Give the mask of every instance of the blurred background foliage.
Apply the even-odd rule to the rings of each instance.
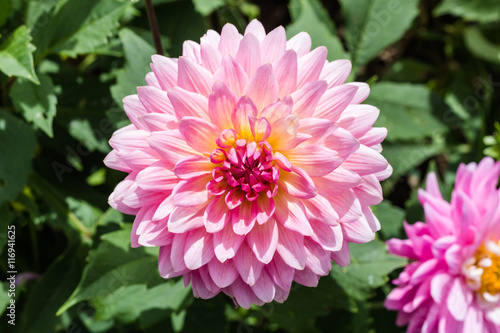
[[[415,197],[429,171],[437,171],[445,195],[449,195],[458,163],[480,160],[485,154],[500,159],[500,4],[499,0],[197,0],[153,0],[166,55],[179,57],[184,39],[198,41],[209,27],[218,31],[228,21],[242,30],[251,19],[259,18],[268,31],[283,24],[289,37],[303,30],[311,35],[314,46],[327,45],[330,59],[347,58],[354,64],[350,80],[369,82],[372,92],[367,102],[382,110],[376,125],[390,129],[382,152],[394,167],[394,175],[382,184],[386,200],[373,209],[383,225],[376,241],[360,246],[351,245],[352,259],[350,268],[334,267],[330,275],[321,279],[317,289],[296,285],[285,304],[272,303],[260,308],[236,309],[230,299],[221,295],[209,301],[196,300],[180,280],[161,280],[157,270],[155,249],[130,249],[129,238],[132,218],[108,208],[107,197],[125,174],[105,168],[101,160],[110,149],[107,142],[114,130],[128,124],[120,100],[143,84],[154,48],[143,0],[0,0],[0,223],[1,281],[6,281],[6,226],[16,224],[17,271],[27,273],[16,290],[16,327],[9,326],[4,312],[0,325],[0,331],[29,333],[76,332],[398,332],[405,330],[394,326],[395,314],[384,310],[382,301],[391,288],[390,273],[406,264],[403,260],[387,255],[383,241],[392,237],[403,237],[402,220],[412,223],[424,217]],[[7,306],[7,283],[0,284],[0,312]]]

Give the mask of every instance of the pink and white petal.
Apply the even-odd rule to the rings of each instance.
[[[208,264],[206,264],[198,269],[197,271],[202,279],[203,283],[208,290],[216,295],[217,294],[221,291],[221,288],[217,286],[213,280],[209,272],[208,268]]]
[[[317,194],[317,190],[315,186],[313,181],[306,172],[298,167],[293,167],[291,172],[282,171],[279,179],[278,184],[279,188],[296,198],[307,199],[313,198]]]
[[[112,151],[108,153],[108,154],[103,161],[106,166],[112,169],[128,173],[132,172],[134,169],[133,167],[129,166],[121,161],[121,155],[118,151],[113,149]]]
[[[215,73],[220,66],[222,61],[222,56],[218,49],[218,42],[217,44],[211,41],[206,37],[202,37],[200,43],[200,50],[201,64],[212,73]]]
[[[208,107],[209,115],[211,122],[215,125],[221,130],[228,129],[232,128],[231,115],[237,101],[236,97],[230,90],[226,83],[218,81],[213,85],[213,93],[209,96]]]
[[[170,256],[171,263],[175,272],[182,272],[188,270],[187,266],[185,265],[184,258],[184,249],[188,235],[188,233],[180,233],[174,235]]]
[[[305,237],[304,241],[304,245],[307,258],[306,263],[306,267],[311,270],[314,274],[322,276],[328,275],[328,274],[332,267],[330,256],[330,252],[323,249],[320,245],[313,241],[309,237]]]
[[[236,254],[233,261],[238,272],[241,278],[244,282],[250,286],[252,286],[256,283],[260,276],[261,272],[265,265],[260,261],[257,258],[252,251],[252,250],[245,242],[241,244],[240,248]]]
[[[314,144],[302,144],[286,152],[286,156],[293,165],[302,169],[311,177],[320,177],[329,174],[341,165],[343,161],[341,157],[338,156],[337,152],[326,147]]]
[[[299,89],[292,93],[291,95],[293,102],[293,112],[297,114],[301,118],[308,118],[312,116],[321,98],[326,91],[327,86],[325,81],[311,81],[306,83]]]
[[[200,272],[201,271],[193,271],[195,272],[190,272],[191,282],[193,292],[193,296],[198,298],[207,299],[213,298],[221,290],[217,290],[217,292],[212,291],[205,283],[202,278]],[[184,275],[184,280],[186,285],[186,279],[187,275]]]
[[[306,264],[307,259],[306,254],[304,247],[304,236],[299,233],[289,230],[279,225],[278,224],[279,235],[277,247],[277,251],[280,256],[287,265],[295,269],[300,270],[304,269]]]
[[[181,136],[178,130],[174,130],[170,131],[159,131],[151,133],[151,134],[147,141],[150,146],[162,156],[165,160],[165,161],[172,170],[176,163],[182,159],[188,156],[195,155],[199,155],[199,153],[186,144],[186,142]]]
[[[136,150],[123,153],[119,155],[119,159],[122,165],[127,167],[132,170],[139,171],[156,162],[160,160],[161,156],[152,148],[146,148],[142,150]]]
[[[248,115],[256,116],[258,112],[257,108],[252,99],[247,96],[242,96],[238,101],[231,114],[231,119],[234,129],[239,136],[243,138],[247,139],[251,138],[252,134]]]
[[[210,174],[214,168],[214,165],[207,156],[195,155],[193,156],[188,156],[177,162],[173,170],[176,176],[182,179],[189,179],[208,174]]]
[[[256,220],[259,225],[262,225],[266,223],[274,213],[275,211],[275,206],[274,201],[272,198],[268,198],[267,196],[268,195],[260,194],[256,201],[257,207],[257,215]]]
[[[273,281],[270,277],[266,270],[262,270],[259,278],[255,284],[251,287],[256,296],[260,299],[265,302],[272,302],[275,296],[276,292],[276,286]]]
[[[366,243],[371,241],[375,238],[375,234],[368,222],[366,218],[363,216],[356,221],[347,223],[342,223],[342,227],[345,234],[345,238],[347,241],[359,244]]]
[[[217,258],[220,262],[224,262],[229,259],[233,258],[240,247],[242,243],[245,239],[245,236],[238,235],[234,233],[232,229],[232,226],[229,222],[221,231],[214,234],[214,251]]]
[[[454,278],[451,283],[451,287],[448,295],[446,304],[448,309],[453,317],[458,321],[462,321],[465,319],[469,305],[472,299],[472,292],[462,280],[462,278]]]
[[[172,191],[180,179],[169,168],[167,162],[161,160],[156,162],[139,172],[135,180],[140,188],[144,190],[150,191],[165,192]]]
[[[339,266],[344,267],[349,266],[350,262],[350,254],[348,241],[344,238],[343,243],[341,249],[337,251],[331,253],[331,259],[339,265]]]
[[[439,273],[431,277],[431,286],[430,293],[433,300],[437,303],[442,303],[444,300],[444,296],[448,294],[448,290],[450,289],[450,281],[452,280],[452,276],[447,273]]]
[[[166,91],[176,86],[177,86],[178,71],[178,67],[176,62],[169,58],[159,55],[153,55],[152,58],[153,64],[150,65],[162,89]]]
[[[255,225],[251,232],[247,235],[246,240],[248,245],[252,250],[257,259],[263,263],[267,264],[273,259],[276,249],[278,241],[278,228],[277,224],[273,218],[267,222],[261,225]]]
[[[239,276],[239,274],[235,267],[233,260],[229,259],[224,262],[220,262],[217,258],[213,258],[207,265],[209,273],[213,281],[218,287],[223,288],[230,286]]]
[[[261,64],[261,54],[260,45],[259,41],[255,35],[249,33],[244,36],[239,45],[238,51],[235,57],[235,59],[242,67],[247,74],[251,78],[255,71]]]
[[[310,52],[312,42],[310,37],[308,33],[304,32],[300,32],[300,33],[294,36],[288,40],[286,46],[287,50],[291,49],[295,51],[297,53],[298,57],[301,57],[309,52]]]
[[[208,97],[211,92],[214,82],[214,75],[208,70],[202,66],[197,64],[189,58],[185,57],[180,57],[178,61],[178,86],[186,90],[203,95],[203,96]]]
[[[186,116],[202,118],[202,119],[209,120],[208,109],[208,100],[206,97],[199,94],[188,91],[179,87],[176,87],[168,91],[167,95],[171,102],[176,116],[179,121]]]
[[[110,139],[109,143],[111,147],[117,150],[121,153],[125,153],[137,149],[141,150],[149,147],[147,140],[151,133],[147,131],[143,130],[126,130],[128,131],[115,132]]]
[[[308,53],[303,56],[299,55],[298,62],[297,87],[299,89],[307,83],[311,81],[315,81],[318,80],[325,63],[328,51],[325,47],[321,46]],[[326,81],[325,84],[326,87]]]
[[[288,50],[278,59],[273,63],[273,67],[275,74],[279,87],[279,98],[283,98],[288,95],[289,95],[295,91],[297,86],[297,73],[298,69],[297,54],[294,50]]]
[[[208,154],[212,152],[213,150],[218,148],[216,141],[220,132],[216,126],[205,120],[193,117],[183,117],[179,124],[179,131],[188,145],[198,152]]]
[[[321,142],[324,137],[329,131],[332,128],[333,124],[330,120],[326,119],[314,118],[305,118],[300,120],[298,130],[301,133],[309,134],[312,137],[307,142],[311,144]]]
[[[314,112],[313,116],[318,118],[322,118],[331,120],[332,122],[336,122],[341,116],[343,111],[348,107],[355,95],[357,90],[357,86],[341,85],[326,90],[319,102]]]
[[[265,266],[265,269],[274,283],[280,288],[286,291],[289,291],[293,280],[294,276],[295,269],[286,264],[281,257],[282,256],[276,255],[270,263]]]
[[[173,204],[177,206],[197,206],[207,202],[209,198],[208,192],[206,188],[207,184],[212,180],[212,176],[209,174],[186,180],[181,180],[175,187],[172,193],[173,200]]]
[[[339,167],[329,174],[322,177],[318,177],[313,179],[318,190],[322,194],[327,197],[339,195],[345,191],[356,187],[362,183],[362,178],[356,173],[342,167]]]
[[[200,228],[190,231],[187,237],[184,248],[184,260],[187,268],[191,270],[197,269],[211,261],[214,256],[213,245],[213,235],[206,232],[204,228]]]
[[[485,332],[484,326],[484,316],[483,311],[478,307],[474,305],[468,307],[468,310],[464,322],[464,327],[463,332]],[[496,325],[499,326],[496,330],[500,332],[500,319],[497,319]],[[500,318],[500,309],[497,308],[497,314],[496,318]]]
[[[207,232],[212,233],[220,232],[226,226],[230,219],[231,215],[229,210],[225,202],[223,195],[216,197],[212,199],[204,213],[204,224]]]
[[[234,57],[238,49],[239,44],[242,38],[241,34],[238,32],[237,28],[233,25],[228,23],[224,25],[221,32],[220,41],[218,47],[219,51],[223,56],[227,54]]]
[[[363,181],[359,186],[353,189],[360,202],[364,206],[371,206],[379,204],[383,199],[382,192],[382,188],[377,178],[373,175],[367,175],[362,177]]]
[[[293,101],[289,95],[281,101],[276,102],[269,105],[260,112],[259,117],[263,117],[267,119],[269,123],[273,126],[275,122],[290,115],[291,115],[293,105]]]
[[[180,207],[175,207],[172,211],[168,219],[167,223],[169,232],[177,234],[183,233],[203,227],[203,215],[206,205],[198,205],[200,206]]]
[[[185,41],[184,40],[183,46],[182,57],[187,57],[199,64],[201,64],[201,54],[200,45],[197,43],[193,41],[189,40]]]
[[[376,127],[369,129],[364,135],[359,138],[359,142],[364,145],[372,148],[373,150],[373,146],[380,144],[386,137],[387,135],[387,129],[382,127]],[[381,149],[377,151],[381,153]]]
[[[362,208],[359,200],[352,189],[349,189],[336,196],[328,197],[329,202],[335,210],[339,215],[340,222],[346,223],[350,223],[355,221],[362,217]]]
[[[148,130],[139,119],[142,116],[148,113],[148,110],[146,110],[140,101],[137,95],[130,95],[123,98],[123,103],[125,112],[132,123],[137,129],[144,130]]]
[[[286,34],[285,30],[281,25],[272,31],[263,39],[261,44],[262,56],[262,63],[272,63],[278,59],[282,56],[286,49]]]
[[[267,141],[269,142],[275,151],[286,151],[294,148],[301,143],[311,138],[311,136],[307,134],[298,133],[298,129],[297,131],[299,121],[296,114],[292,114],[284,118],[277,120],[272,126],[272,131]]]
[[[255,142],[260,142],[266,140],[269,136],[271,132],[271,126],[266,118],[256,118],[256,117],[252,115],[248,115],[249,121],[250,126],[252,134],[255,140]]]
[[[173,267],[172,262],[170,258],[171,252],[171,244],[160,247],[158,259],[158,265],[160,276],[166,279],[176,277],[182,275],[188,271],[187,269],[179,271],[175,271]]]
[[[261,111],[268,105],[276,101],[279,97],[278,84],[277,80],[274,74],[273,69],[271,64],[264,64],[256,69],[255,72],[249,81],[243,92],[243,95],[248,95],[256,105],[258,110]]]
[[[172,201],[172,197],[171,195],[166,198],[159,204],[155,213],[152,219],[154,221],[156,221],[164,219],[170,215],[176,207],[173,205]]]
[[[379,109],[373,106],[365,104],[360,105],[349,105],[342,113],[340,118],[335,124],[349,131],[357,138],[361,137],[370,130],[377,119],[380,113]]]
[[[225,82],[229,88],[237,97],[241,97],[243,95],[243,91],[247,84],[248,80],[248,76],[238,62],[235,61],[234,58],[228,55],[224,55],[220,68],[216,71],[213,78],[217,81]]]
[[[336,252],[340,250],[342,246],[343,242],[343,238],[342,227],[340,224],[335,226],[331,226],[324,223],[319,222],[312,220],[311,223],[314,233],[310,237],[321,246],[324,250]]]
[[[257,37],[259,41],[261,41],[265,38],[266,34],[265,30],[261,22],[256,19],[253,19],[247,26],[245,30],[244,35],[252,34]]]
[[[308,287],[315,287],[317,286],[319,282],[320,276],[316,274],[308,268],[306,267],[305,269],[301,270],[296,270],[295,274],[294,279],[296,282]]]
[[[342,165],[344,168],[349,169],[357,173],[362,176],[386,170],[388,163],[386,159],[379,153],[370,148],[363,145],[360,145],[359,149],[353,153],[346,159]]]
[[[275,211],[275,217],[278,223],[285,228],[307,236],[313,233],[310,223],[307,217],[304,205],[301,199],[295,197],[283,191],[280,191],[274,198],[276,208]]]
[[[313,198],[306,200],[302,200],[305,207],[307,216],[310,221],[319,222],[332,226],[338,225],[339,216],[330,203],[326,198],[318,194]],[[311,222],[311,227],[313,224]]]
[[[150,114],[141,115],[138,119],[142,125],[144,129],[150,131],[150,132],[157,131],[174,130],[178,129],[178,122],[176,116],[160,113],[148,113]]]
[[[358,89],[354,97],[351,102],[351,104],[359,104],[363,102],[368,97],[370,92],[370,88],[368,84],[361,82],[352,82],[345,84],[349,86],[354,86],[358,88]]]
[[[323,68],[320,75],[320,79],[327,81],[328,89],[342,84],[346,81],[350,74],[352,67],[352,63],[348,60],[344,59],[340,59],[327,63]]]
[[[158,89],[162,89],[154,73],[152,72],[148,72],[146,75],[145,80],[147,85]]]
[[[252,290],[250,286],[242,281],[239,277],[230,287],[235,300],[238,305],[245,309],[249,309],[252,304],[261,305],[265,303],[258,298]]]
[[[240,235],[247,235],[251,231],[255,224],[257,216],[257,204],[246,200],[242,200],[241,204],[236,208],[232,210],[232,227],[235,234]]]

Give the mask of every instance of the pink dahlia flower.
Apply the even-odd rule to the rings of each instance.
[[[385,303],[386,308],[399,311],[397,325],[409,325],[408,332],[425,332],[468,333],[483,332],[496,333],[500,332],[500,191],[497,187],[500,171],[500,162],[495,162],[490,158],[485,158],[477,165],[473,163],[459,167],[455,186],[450,203],[443,201],[434,172],[428,175],[426,191],[420,190],[419,199],[425,210],[426,223],[418,222],[412,225],[404,224],[409,240],[392,239],[388,241],[389,252],[413,260],[394,282],[397,286],[388,296]]]
[[[109,143],[114,149],[105,159],[106,166],[129,173],[109,197],[110,205],[123,213],[136,215],[131,237],[133,246],[159,246],[159,272],[164,279],[183,275],[186,284],[191,282],[195,297],[210,298],[222,291],[244,308],[274,300],[281,302],[287,298],[292,281],[313,287],[331,268],[331,259],[342,265],[349,264],[348,242],[364,243],[373,239],[380,226],[369,207],[383,200],[379,181],[390,176],[391,168],[379,152],[387,129],[371,127],[380,113],[374,106],[359,104],[368,96],[369,88],[365,83],[344,83],[352,67],[348,60],[326,61],[327,48],[319,47],[311,51],[311,40],[308,34],[301,33],[287,41],[284,28],[280,26],[267,35],[260,21],[254,20],[247,27],[243,37],[232,24],[225,25],[221,33],[209,30],[198,43],[186,40],[179,60],[153,55],[152,72],[145,77],[148,85],[137,89],[138,94],[124,98],[124,108],[132,124],[115,132]]]

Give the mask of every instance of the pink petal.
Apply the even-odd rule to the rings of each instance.
[[[258,67],[245,88],[243,92],[244,95],[248,95],[256,105],[259,111],[264,109],[268,105],[274,102],[278,99],[278,83],[274,74],[273,69],[271,64],[265,64],[259,67]]]
[[[248,245],[252,250],[257,259],[263,263],[268,264],[272,260],[277,247],[278,239],[278,228],[277,224],[273,218],[267,222],[261,225],[256,225],[252,230],[247,236],[246,240]]]
[[[206,233],[203,227],[189,232],[188,236],[185,243],[184,250],[184,259],[187,269],[193,270],[199,268],[207,263],[211,261],[214,256],[212,234]]]
[[[349,105],[342,113],[340,119],[335,123],[339,126],[346,129],[352,133],[356,137],[360,137],[370,130],[378,117],[380,112],[377,108],[370,105],[362,104],[364,105]]]
[[[221,231],[214,234],[214,251],[216,256],[220,262],[224,262],[228,259],[233,258],[240,247],[242,242],[245,240],[245,237],[240,235],[235,234],[232,229],[232,224],[228,223],[225,228]]]
[[[212,279],[217,286],[221,288],[224,288],[232,284],[239,276],[238,272],[235,267],[233,260],[229,259],[224,262],[220,262],[220,261],[214,258],[208,264],[208,270]]]
[[[201,58],[200,45],[197,43],[193,41],[187,40],[188,41],[184,41],[183,46],[182,56],[187,57],[199,64],[201,63]]]
[[[253,34],[260,40],[258,41],[262,41],[266,35],[265,30],[261,22],[260,23],[257,19],[253,19],[247,26],[245,30],[245,36],[249,34]]]
[[[201,48],[200,51],[201,62],[204,67],[208,69],[211,73],[215,73],[220,66],[222,61],[222,56],[217,48],[217,44],[216,44],[211,41],[206,38],[208,37],[202,37],[200,43]]]
[[[296,114],[292,114],[284,118],[277,120],[273,125],[271,134],[267,141],[270,143],[274,150],[278,150],[286,151],[292,149],[298,145],[311,137],[310,135],[298,133],[297,129],[299,121]]]
[[[308,141],[308,143],[316,143],[322,139],[329,131],[333,126],[331,121],[326,119],[312,118],[305,118],[300,120],[298,130],[299,132],[311,135],[311,137]]]
[[[345,159],[353,153],[359,149],[360,145],[358,141],[350,132],[340,127],[333,125],[324,139],[324,145],[328,148],[337,151],[339,156]]]
[[[196,206],[207,202],[208,198],[208,192],[206,188],[207,183],[212,179],[211,175],[204,175],[199,177],[181,181],[177,184],[172,193],[173,201],[174,205],[179,206]]]
[[[342,227],[345,233],[345,239],[351,242],[360,244],[369,242],[375,238],[375,234],[365,218],[361,217],[356,221],[342,224]]]
[[[318,80],[321,72],[325,63],[328,51],[325,47],[321,46],[308,53],[303,56],[299,55],[298,64],[297,88],[301,88],[303,86],[308,82]]]
[[[178,68],[177,64],[171,59],[163,56],[157,55],[153,55],[152,58],[153,63],[151,67],[160,85],[164,91],[166,91],[176,86],[177,86]]]
[[[281,25],[269,33],[262,41],[262,63],[273,63],[277,59],[285,52],[286,46],[286,34],[285,30]]]
[[[343,240],[342,248],[338,251],[334,252],[331,253],[331,259],[339,265],[339,266],[344,267],[348,266],[350,263],[350,255],[349,248],[347,240]]]
[[[311,177],[320,177],[330,173],[342,164],[343,160],[338,155],[336,151],[327,148],[323,146],[310,144],[302,144],[286,152],[286,155],[293,165],[302,169]]]
[[[209,121],[208,111],[207,113],[208,105],[208,101],[206,97],[199,94],[188,91],[183,89],[179,87],[176,87],[168,91],[168,97],[170,100],[174,109],[177,119],[180,120],[186,116],[202,118]]]
[[[328,89],[343,84],[348,78],[352,68],[352,63],[348,60],[343,59],[339,59],[329,63],[324,66],[320,75],[320,79],[327,81],[328,85]]]
[[[387,129],[385,128],[380,128],[376,127],[368,130],[363,136],[358,139],[360,143],[369,147],[379,144],[386,138],[387,134]]]
[[[184,249],[187,237],[188,237],[188,233],[175,234],[173,239],[171,252],[170,257],[173,268],[175,272],[179,272],[184,271],[189,269],[185,266],[184,258]]]
[[[227,85],[223,82],[217,81],[214,85],[213,89],[213,93],[210,95],[208,105],[209,115],[212,123],[217,126],[221,130],[228,129],[232,128],[231,115],[234,108],[236,104],[236,97],[229,89]]]
[[[212,152],[213,150],[218,148],[216,143],[219,133],[219,129],[214,125],[202,119],[193,117],[183,117],[179,124],[179,130],[188,145],[199,152],[208,154]]]
[[[360,202],[364,206],[370,206],[379,204],[383,200],[382,192],[382,188],[377,178],[373,175],[363,176],[363,182],[357,187],[353,189]]]
[[[151,135],[147,141],[150,146],[155,150],[164,158],[166,162],[172,169],[178,161],[188,156],[195,155],[199,155],[199,153],[186,144],[185,140],[181,138],[181,137],[178,131],[159,131],[151,133]]]
[[[257,210],[256,206],[251,202],[246,200],[242,200],[242,203],[236,208],[232,210],[232,224],[234,233],[240,235],[245,235],[249,233],[255,225],[257,214]]]
[[[261,274],[259,278],[256,283],[252,286],[252,290],[258,298],[265,302],[272,302],[275,296],[276,292],[276,287],[269,275],[265,270],[262,270]]]
[[[231,285],[231,289],[237,304],[245,309],[249,309],[252,304],[261,305],[264,303],[255,295],[250,286],[249,286],[240,279],[238,279]]]
[[[304,240],[304,245],[307,258],[306,263],[306,267],[312,271],[315,274],[323,276],[328,275],[329,271],[330,271],[332,266],[329,251],[324,250],[322,247],[307,237]]]
[[[303,235],[311,235],[313,231],[307,218],[304,206],[301,200],[292,196],[284,191],[280,191],[274,198],[276,208],[275,215],[277,222],[287,229],[298,232]]]
[[[238,97],[242,96],[244,88],[246,87],[248,80],[248,76],[240,65],[231,56],[227,55],[223,57],[222,62],[220,68],[216,71],[213,78],[217,81],[225,82],[228,86],[231,91]]]
[[[171,250],[171,245],[167,245],[169,246],[164,246],[160,247],[158,259],[158,265],[160,276],[166,279],[179,276],[189,271],[186,269],[179,271],[175,271],[173,267],[172,262],[170,258]]]
[[[223,195],[216,197],[212,199],[204,213],[204,224],[207,232],[211,233],[215,233],[221,231],[226,225],[229,221],[231,214],[229,214],[229,210],[225,202]]]
[[[320,193],[324,193],[325,197],[336,196],[340,194],[349,189],[357,187],[362,182],[362,178],[356,173],[352,171],[343,168],[343,167],[339,167],[329,174],[322,177],[314,178],[314,182]]]
[[[328,225],[335,226],[338,224],[339,217],[337,213],[333,208],[329,201],[324,197],[320,195],[316,195],[315,197],[307,200],[302,201],[306,209],[307,216],[311,220],[313,219]],[[311,227],[313,224],[311,222]]]
[[[358,150],[350,155],[347,160],[343,163],[343,167],[351,170],[357,173],[362,176],[367,174],[374,173],[385,170],[388,164],[387,160],[380,154],[369,148],[363,145],[361,145]]]
[[[457,277],[452,282],[450,290],[447,299],[447,307],[453,317],[458,321],[462,321],[465,319],[470,302],[472,299],[472,293],[465,284],[461,280],[461,278]]]
[[[214,167],[214,165],[208,157],[197,155],[186,157],[178,162],[175,166],[173,170],[176,176],[182,179],[189,179],[208,174],[210,174]]]
[[[253,101],[248,96],[244,96],[240,98],[231,114],[231,118],[235,131],[241,136],[239,137],[248,138],[252,135],[248,116],[250,115],[257,116],[257,109]]]
[[[238,31],[234,25],[228,23],[223,26],[221,33],[220,41],[218,46],[220,53],[224,56],[226,53],[234,57],[238,49],[239,44],[242,38]]]
[[[257,215],[256,219],[258,224],[261,225],[265,224],[274,213],[275,211],[275,206],[274,201],[273,199],[261,194],[257,199],[256,201],[257,207]]]
[[[276,78],[278,82],[279,88],[279,97],[282,98],[292,93],[296,90],[297,82],[297,73],[298,69],[297,54],[294,50],[287,50],[273,65],[273,70],[274,68]]]
[[[271,104],[266,107],[261,111],[259,116],[266,118],[271,125],[272,125],[277,121],[282,118],[284,118],[291,115],[293,105],[293,101],[289,95],[288,97],[283,99],[283,101],[279,101]]]
[[[266,140],[269,136],[271,132],[271,126],[266,118],[256,118],[256,117],[252,115],[248,115],[250,128],[253,136],[256,142],[260,142]]]
[[[342,227],[339,225],[335,226],[331,226],[324,223],[319,223],[314,220],[311,224],[314,232],[310,237],[316,242],[324,249],[328,251],[338,251],[342,248],[343,240]]]
[[[139,100],[138,95],[128,95],[123,100],[123,104],[125,112],[132,123],[137,129],[147,130],[139,119],[142,116],[148,114],[148,111]]]
[[[306,172],[298,167],[293,167],[291,172],[282,171],[278,184],[280,188],[288,193],[292,196],[297,198],[306,199],[312,198],[317,195],[317,191],[313,181]]]
[[[349,105],[354,97],[358,87],[346,85],[341,85],[327,90],[326,91],[320,100],[314,112],[314,117],[328,119],[335,123],[339,119],[342,113]]]
[[[192,92],[201,94],[206,97],[211,93],[212,87],[214,83],[214,77],[212,73],[200,65],[197,64],[190,59],[186,57],[180,57],[178,61],[178,83],[177,81],[179,87]]]
[[[338,214],[341,222],[350,223],[355,221],[362,217],[362,210],[361,205],[355,194],[352,189],[349,189],[336,196],[328,197],[328,198],[332,206]]]
[[[294,279],[296,282],[308,287],[315,287],[318,285],[320,276],[316,274],[308,268],[306,267],[305,269],[301,270],[296,270],[295,274]]]
[[[300,33],[294,36],[290,39],[287,42],[286,48],[288,49],[292,49],[297,53],[298,57],[305,55],[309,52],[310,52],[311,46],[311,39],[309,35],[305,32],[300,32]]]
[[[174,208],[168,219],[168,231],[176,234],[185,233],[189,231],[203,227],[203,212],[205,209],[206,205],[199,205],[201,206],[183,207],[178,207]]]
[[[312,116],[315,111],[316,107],[326,90],[327,86],[325,81],[312,81],[306,83],[299,89],[291,94],[293,101],[293,111],[301,118],[307,118]]]
[[[299,233],[289,230],[278,225],[279,237],[277,247],[277,251],[285,263],[289,266],[296,269],[301,270],[305,268],[306,260],[306,253],[304,247],[304,237]]]
[[[157,209],[152,219],[154,221],[156,221],[164,219],[170,215],[176,207],[173,205],[172,201],[172,197],[171,195],[166,198],[159,204]]]
[[[351,104],[358,104],[362,102],[368,97],[370,92],[370,88],[368,84],[361,82],[351,82],[346,84],[346,85],[350,86],[354,86],[358,88],[357,92],[352,100]]]
[[[275,256],[273,260],[269,264],[265,266],[265,269],[274,283],[279,287],[286,291],[290,290],[291,285],[294,275],[295,270],[284,262],[281,256]]]
[[[235,59],[242,67],[245,71],[247,73],[248,77],[252,77],[257,67],[261,65],[261,58],[260,45],[259,41],[255,35],[251,34],[246,34],[241,41]]]
[[[264,266],[264,264],[256,258],[249,246],[245,243],[243,243],[237,253],[233,261],[237,270],[239,273],[242,280],[250,286],[253,286],[259,278],[262,270]]]
[[[137,183],[143,190],[165,192],[172,191],[180,179],[168,168],[168,164],[164,161],[158,161],[139,172],[135,180]]]
[[[431,286],[430,293],[433,299],[436,303],[441,303],[443,300],[443,296],[447,294],[450,287],[450,282],[452,278],[448,273],[438,273],[431,278]]]
[[[159,113],[149,113],[151,114],[146,114],[139,117],[138,119],[143,125],[145,129],[151,132],[156,131],[174,130],[178,129],[178,124],[177,117],[175,116]]]

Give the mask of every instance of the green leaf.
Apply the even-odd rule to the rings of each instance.
[[[62,318],[56,317],[56,311],[64,302],[78,283],[78,279],[81,273],[81,266],[83,259],[82,252],[74,248],[67,251],[63,256],[58,258],[43,275],[42,279],[37,284],[35,290],[31,293],[27,304],[20,317],[19,329],[18,332],[27,333],[43,333],[56,332],[56,326]]]
[[[7,243],[7,236],[8,226],[11,222],[13,220],[14,216],[10,210],[9,205],[10,204],[4,203],[0,205],[0,216],[2,217],[0,220],[0,254],[2,254],[4,247]]]
[[[429,90],[423,85],[399,83],[382,82],[372,86],[370,95],[365,103],[373,105],[380,109],[380,115],[375,125],[385,127],[388,129],[387,141],[402,140],[414,140],[442,134],[447,131],[447,127],[437,118],[433,114],[434,109],[442,111],[446,105],[443,102],[438,96]]]
[[[320,46],[325,46],[328,50],[328,60],[333,60],[346,57],[345,51],[337,35],[336,29],[327,12],[318,0],[291,0],[289,5],[292,18],[292,23],[286,27],[287,38],[290,38],[303,31],[307,32],[311,36],[312,42],[312,48]]]
[[[225,4],[224,0],[192,0],[192,1],[197,12],[198,12],[204,16],[208,16],[210,14],[214,11],[221,7]]]
[[[398,207],[392,205],[388,200],[384,200],[384,201],[377,205],[372,207],[373,213],[375,214],[381,225],[381,232],[385,239],[387,239],[400,236],[401,231],[403,227],[403,222],[405,215],[405,211]]]
[[[40,84],[34,70],[33,53],[36,48],[30,43],[31,39],[28,28],[21,24],[13,33],[13,34],[0,45],[0,70],[8,76],[22,77],[28,79],[37,84]]]
[[[40,85],[37,85],[25,79],[18,79],[12,86],[10,94],[15,108],[22,113],[24,117],[28,122],[32,122],[35,126],[35,128],[39,128],[52,138],[53,134],[52,123],[57,111],[56,109],[57,99],[52,81],[48,75],[43,74],[39,74]]]
[[[162,283],[152,288],[148,289],[145,284],[123,286],[107,296],[95,298],[92,302],[96,310],[95,320],[106,320],[116,318],[121,321],[127,323],[134,321],[140,316],[141,312],[152,309],[176,310],[180,307],[187,295],[191,294],[191,288],[184,287],[183,279],[181,279],[175,282],[171,280]]]
[[[485,38],[484,36],[477,27],[467,27],[464,32],[464,37],[465,43],[470,52],[479,58],[488,61],[495,63],[500,64],[500,45],[494,44]]]
[[[120,105],[122,104],[122,99],[128,95],[135,94],[137,86],[145,85],[145,75],[150,71],[151,55],[155,53],[154,47],[136,34],[131,30],[126,28],[119,31],[119,35],[122,42],[125,56],[125,67],[116,72],[116,84],[111,87],[111,93],[115,101]]]
[[[320,278],[318,286],[314,288],[310,288],[295,284],[288,299],[282,304],[275,303],[264,305],[263,310],[264,314],[269,313],[269,320],[277,324],[282,328],[290,332],[309,332],[314,325],[316,318],[328,314],[332,308],[350,311],[356,311],[356,305],[347,295],[342,289],[330,276]]]
[[[6,22],[11,12],[12,8],[12,4],[10,0],[5,0],[0,2],[0,27],[2,27]]]
[[[43,59],[47,54],[56,53],[67,56],[72,57],[93,52],[96,48],[107,43],[108,39],[115,33],[119,26],[119,21],[134,1],[114,0],[88,0],[84,1],[76,0],[68,0],[56,8],[55,12],[48,23],[40,28],[35,37],[34,41],[38,48],[36,56],[37,61]]]
[[[425,83],[428,79],[428,77],[432,72],[435,68],[427,63],[414,59],[409,58],[396,61],[393,65],[382,77],[383,81],[411,82],[412,83]]]
[[[69,128],[68,131],[70,135],[79,141],[91,152],[98,150],[103,153],[107,153],[110,151],[110,147],[107,141],[107,138],[103,136],[101,132],[93,128],[89,120],[90,119],[72,119],[69,124]]]
[[[491,23],[500,20],[500,2],[497,0],[444,0],[435,8],[433,15],[438,16],[448,14],[461,17],[468,21],[477,21],[483,23]]]
[[[389,1],[385,0],[340,0],[342,11],[346,26],[345,34],[347,43],[350,51],[354,69],[354,72],[362,66],[377,56],[379,52],[400,39],[418,14],[418,0],[403,0],[397,1],[393,0]]]
[[[350,244],[351,262],[350,266],[346,267],[333,266],[331,275],[347,294],[357,300],[363,301],[371,297],[374,289],[384,285],[388,280],[387,275],[395,269],[403,266],[407,263],[405,259],[389,255],[386,251],[385,243],[379,240],[374,240],[365,244]]]
[[[400,144],[385,145],[382,154],[393,168],[393,172],[391,178],[395,180],[400,176],[406,174],[414,168],[418,166],[426,160],[441,153],[445,150],[445,147],[440,144],[435,143],[433,144]]]
[[[110,295],[122,286],[126,286],[138,284],[146,284],[150,286],[163,282],[158,272],[157,263],[157,255],[152,255],[141,248],[133,249],[130,246],[130,234],[131,226],[127,223],[126,229],[106,234],[102,238],[103,240],[97,249],[91,251],[87,259],[88,263],[84,270],[82,278],[79,284],[70,297],[58,311],[58,314],[62,313],[77,303],[82,301]]]
[[[4,315],[3,314],[5,311],[7,306],[10,302],[10,298],[11,299],[8,294],[9,287],[9,283],[7,282],[4,282],[0,283],[0,315]]]
[[[0,200],[0,204],[15,198],[18,192],[22,190],[26,183],[28,174],[31,170],[31,161],[33,157],[36,144],[35,136],[31,128],[19,119],[0,109]]]

